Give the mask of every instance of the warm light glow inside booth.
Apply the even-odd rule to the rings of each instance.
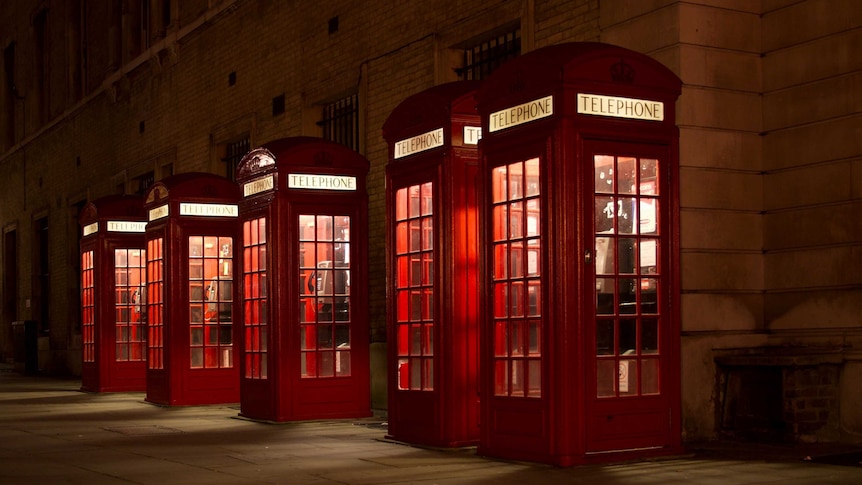
[[[239,402],[239,369],[236,346],[237,312],[235,305],[235,246],[237,242],[239,187],[224,177],[206,173],[184,173],[172,176],[155,183],[147,193],[144,207],[147,213],[146,246],[148,359],[147,370],[147,401],[165,405],[193,405]]]
[[[478,143],[481,132],[474,96],[478,82],[464,81],[440,85],[407,98],[390,115],[382,129],[389,146],[389,162],[387,168],[387,253],[390,269],[388,295],[388,411],[389,437],[401,441],[439,446],[463,446],[477,443],[479,436],[478,343],[478,220],[477,209]]]
[[[369,163],[364,157],[344,146],[318,138],[298,137],[277,140],[250,151],[237,167],[237,179],[244,195],[240,206],[241,241],[242,317],[241,415],[254,419],[279,421],[370,416],[370,402],[367,237],[368,198],[365,186]]]
[[[482,120],[482,247],[484,260],[481,342],[482,431],[479,447],[480,454],[563,465],[677,453],[680,449],[678,218],[678,131],[675,125],[675,104],[682,85],[678,77],[650,57],[618,47],[595,43],[573,43],[542,48],[505,63],[486,80],[476,95]]]
[[[81,276],[82,390],[96,392],[142,391],[146,389],[146,359],[145,264],[144,233],[146,225],[142,197],[117,195],[100,198],[85,205],[79,217],[82,233],[80,242],[81,254]]]

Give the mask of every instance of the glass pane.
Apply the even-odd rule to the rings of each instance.
[[[610,196],[595,196],[595,229],[596,233],[605,234],[610,234],[614,233],[614,221],[616,210],[614,200],[614,198]]]
[[[501,241],[507,239],[508,217],[508,205],[498,205],[493,207],[493,237],[494,241]]]
[[[318,377],[334,377],[334,361],[335,353],[327,351],[328,352],[318,352],[318,359],[319,357],[318,366]]]
[[[522,187],[523,181],[523,163],[514,163],[509,165],[508,196],[508,200],[514,200],[523,198],[523,191]]]
[[[189,237],[189,256],[193,258],[203,256],[203,239],[199,237]]]
[[[397,221],[401,221],[407,219],[407,188],[401,188],[396,191],[395,202],[395,216]]]
[[[422,359],[423,371],[423,390],[433,390],[434,375],[433,370],[433,359]]]
[[[641,195],[655,195],[659,194],[658,177],[658,160],[652,159],[640,159],[640,191]]]
[[[614,355],[614,320],[600,320],[596,322],[597,326],[596,331],[596,355]]]
[[[509,351],[509,355],[514,356],[519,356],[524,355],[523,329],[523,324],[520,322],[510,322],[510,331],[509,335],[510,339]]]
[[[318,241],[332,241],[333,239],[332,217],[327,215],[318,215],[316,218],[316,226],[317,232],[316,237]]]
[[[494,391],[495,395],[500,395],[504,396],[508,395],[508,371],[507,360],[499,359],[494,361]]]
[[[429,218],[422,218],[422,250],[427,251],[433,249],[433,219]]]
[[[618,273],[623,274],[635,274],[636,258],[636,239],[632,238],[618,238]]]
[[[494,244],[494,271],[493,275],[494,279],[502,279],[508,277],[508,247],[504,242],[503,244]]]
[[[541,366],[540,368],[541,361],[537,359],[531,359],[527,361],[528,367],[528,384],[527,395],[531,397],[541,397]]]
[[[635,194],[637,186],[636,183],[636,176],[637,166],[635,158],[627,157],[620,157],[617,161],[617,175],[618,193],[625,194]]]
[[[332,325],[319,325],[317,331],[317,349],[333,349],[332,332]]]
[[[619,355],[623,355],[625,356],[637,354],[637,322],[633,319],[624,319],[619,322]]]
[[[634,314],[636,311],[636,295],[635,284],[636,280],[633,278],[619,278],[619,314]]]
[[[595,188],[595,192],[600,193],[614,193],[614,162],[614,157],[605,155],[594,155]]]
[[[514,202],[510,204],[510,215],[509,238],[511,239],[520,238],[524,236],[523,228],[524,208],[523,202]]]
[[[421,215],[429,215],[433,213],[433,205],[432,188],[433,184],[431,182],[427,182],[421,186],[421,194],[422,202]]]
[[[650,278],[645,278],[640,280],[641,282],[641,312],[645,314],[654,314],[658,313],[658,294],[657,290],[658,286],[658,280]]]
[[[639,204],[640,213],[639,220],[639,230],[641,235],[653,235],[658,234],[658,218],[657,213],[659,202],[657,199],[641,198]]]
[[[523,396],[525,389],[525,362],[522,360],[511,360],[510,363],[511,369],[510,374],[511,394],[517,396]]]
[[[618,370],[619,376],[619,391],[621,396],[626,395],[637,395],[638,389],[637,364],[637,360],[626,359],[620,361]]]
[[[421,390],[421,374],[422,370],[421,365],[421,360],[417,358],[412,358],[414,359],[410,359],[410,389],[417,390]]]
[[[434,351],[433,346],[433,336],[434,330],[433,325],[427,324],[423,325],[425,333],[423,340],[422,354],[428,356],[433,355]]]
[[[596,314],[603,315],[614,314],[614,288],[615,280],[611,278],[596,278],[596,291],[597,295],[596,306]]]
[[[640,274],[657,274],[657,241],[654,239],[642,239],[640,242],[640,264],[639,262],[640,270]]]
[[[217,257],[219,253],[218,237],[214,236],[205,236],[204,239],[204,257]]]
[[[527,214],[527,230],[526,234],[528,237],[540,235],[540,212],[539,199],[530,199],[526,202]]]
[[[203,367],[203,348],[192,348],[190,356],[191,360],[191,368],[198,368]]]
[[[658,321],[655,319],[644,318],[642,322],[641,327],[641,350],[642,354],[658,354],[658,334],[659,330],[658,325]]]
[[[540,191],[540,177],[539,158],[533,158],[525,162],[525,169],[526,189],[525,194],[527,197],[539,195]]]
[[[404,390],[409,389],[409,365],[407,359],[398,359],[397,375],[398,374],[397,380],[398,384],[398,388]]]
[[[528,322],[528,330],[529,348],[528,346],[529,355],[541,355],[541,322]]]
[[[646,395],[659,393],[659,363],[658,359],[643,359],[641,363],[642,374],[641,379],[641,386],[642,394]]]
[[[595,258],[595,269],[596,274],[614,274],[615,269],[614,266],[614,239],[609,237],[596,237]]]
[[[509,278],[522,278],[524,275],[524,263],[523,259],[524,251],[524,245],[523,241],[517,241],[510,243],[510,271]]]
[[[530,280],[528,283],[528,309],[527,316],[534,317],[541,316],[541,282],[538,280]]]
[[[503,166],[501,167],[495,167],[492,171],[492,200],[495,204],[506,200],[507,192],[507,167]]]
[[[299,239],[302,241],[313,241],[315,233],[315,216],[311,215],[299,215]]]
[[[636,199],[632,197],[622,197],[618,199],[617,205],[618,231],[621,234],[634,234],[636,225],[635,222],[637,219],[637,212]]]
[[[615,360],[597,360],[597,397],[615,397],[615,379],[616,377]]]
[[[494,299],[495,317],[500,318],[504,318],[508,316],[508,283],[498,283],[494,285]]]
[[[343,376],[347,376],[351,375],[351,366],[350,355],[351,355],[349,351],[336,351],[336,375],[340,377]]]
[[[494,347],[494,355],[498,357],[503,357],[507,356],[508,332],[508,325],[506,321],[497,321],[495,324]]]

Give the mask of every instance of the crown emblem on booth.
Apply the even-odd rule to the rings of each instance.
[[[625,62],[622,58],[618,63],[613,64],[610,68],[610,73],[611,79],[615,82],[626,83],[630,83],[634,82],[635,75],[635,71],[633,67]]]

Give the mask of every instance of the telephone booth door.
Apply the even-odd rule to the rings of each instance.
[[[242,275],[243,341],[240,406],[243,417],[272,421],[370,416],[367,232],[367,199],[365,181],[369,165],[367,159],[341,145],[316,138],[296,137],[277,140],[249,152],[237,167],[237,179],[244,190],[241,204],[242,254],[240,269]]]
[[[610,45],[594,43],[570,43],[538,49],[504,64],[486,80],[477,95],[483,125],[481,214],[484,222],[480,247],[485,250],[484,296],[481,341],[483,408],[479,453],[565,465],[676,453],[680,451],[678,261],[678,136],[674,114],[682,83],[668,69],[644,55]]]
[[[148,340],[147,401],[165,405],[193,405],[239,402],[239,374],[235,351],[236,331],[235,286],[234,282],[239,190],[236,184],[223,177],[205,173],[185,173],[172,176],[154,184],[148,192],[145,203],[148,219],[146,232],[148,316],[147,326]]]
[[[145,277],[144,270],[145,258],[144,239],[145,221],[142,198],[130,195],[103,197],[87,204],[81,212],[80,221],[82,227],[81,250],[82,371],[82,390],[96,392],[141,391],[146,389],[146,348]]]
[[[465,81],[440,85],[407,98],[391,113],[383,128],[389,147],[390,160],[387,169],[387,256],[391,270],[388,293],[389,391],[388,412],[389,436],[395,440],[439,446],[463,446],[477,443],[479,435],[478,348],[478,229],[477,208],[478,142],[481,131],[473,95],[479,83]]]

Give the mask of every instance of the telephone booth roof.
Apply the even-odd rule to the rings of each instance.
[[[573,42],[544,47],[517,57],[503,64],[483,82],[476,95],[478,108],[483,114],[512,106],[520,100],[526,101],[553,94],[564,87],[588,91],[592,94],[643,97],[665,101],[672,107],[681,92],[681,81],[670,69],[647,55],[617,46],[594,42]],[[570,109],[555,108],[554,115],[577,112],[572,98]],[[674,110],[669,109],[663,122],[671,125],[675,123]]]
[[[383,136],[389,143],[411,134],[420,133],[450,123],[452,118],[458,114],[467,114],[476,115],[474,94],[481,84],[479,81],[455,81],[435,86],[410,96],[403,100],[391,113],[383,125]]]
[[[83,207],[79,215],[79,224],[84,225],[100,220],[109,219],[115,219],[127,221],[145,221],[145,212],[143,208],[143,197],[135,195],[109,195],[89,202]]]
[[[344,145],[317,137],[298,136],[274,140],[252,150],[243,157],[237,168],[237,180],[243,182],[260,175],[277,172],[286,174],[290,171],[319,171],[325,173],[342,173],[346,172],[364,175],[369,171],[370,163],[366,158]]]
[[[170,176],[155,183],[147,192],[145,200],[145,206],[163,203],[167,200],[174,201],[215,202],[237,202],[240,197],[239,188],[235,183],[224,177],[215,174],[202,172],[188,172]]]

